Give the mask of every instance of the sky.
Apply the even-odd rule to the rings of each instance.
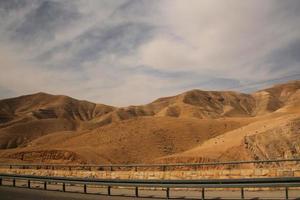
[[[66,95],[95,102],[118,106],[138,105],[148,103],[160,97],[173,95],[192,89],[215,90],[236,90],[244,92],[250,92],[277,82],[300,79],[300,0],[294,0],[177,0],[0,0],[0,99],[39,92]]]

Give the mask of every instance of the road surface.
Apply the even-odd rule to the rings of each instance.
[[[6,187],[2,187],[1,185],[0,190],[0,199],[3,200],[135,200],[143,200],[147,198],[143,198],[125,197],[117,196],[111,197],[103,195],[90,194],[70,193],[66,193],[58,191],[48,191],[33,189],[22,188]],[[149,200],[149,198],[146,199]]]
[[[139,194],[145,198],[141,198],[129,197],[129,195],[133,195],[133,191],[128,189],[116,189],[112,190],[114,195],[119,195],[117,196],[109,196],[97,194],[85,194],[76,192],[65,192],[49,190],[46,191],[42,189],[30,189],[22,187],[0,186],[0,200],[150,200],[149,196],[153,195],[154,198],[151,198],[151,200],[158,200],[165,199],[165,191],[140,191]],[[285,191],[279,190],[275,191],[246,191],[245,195],[245,199],[250,199],[254,200],[263,199],[274,200],[285,199],[284,192]],[[206,199],[240,199],[240,191],[206,191]],[[201,193],[198,191],[170,191],[171,197],[178,199],[187,199],[183,196],[187,196],[191,199],[201,199]],[[289,193],[289,199],[294,200],[300,200],[300,190],[291,190]]]

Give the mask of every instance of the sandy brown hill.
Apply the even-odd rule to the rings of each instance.
[[[74,131],[79,129],[84,122],[112,111],[113,107],[104,105],[91,103],[86,101],[80,101],[66,96],[58,95],[53,95],[42,93],[38,93],[36,94],[23,96],[15,98],[0,100],[0,149],[13,148],[26,145],[30,141],[43,135],[55,132],[70,130]]]
[[[68,97],[40,93],[0,101],[0,148],[0,160],[4,161],[47,162],[115,163],[168,162],[181,162],[190,161],[197,162],[205,160],[224,160],[257,159],[292,157],[300,155],[300,148],[296,145],[300,138],[299,134],[300,104],[300,80],[282,84],[250,94],[227,91],[222,92],[212,91],[192,90],[175,96],[162,98],[145,105],[119,108],[78,100]]]
[[[252,117],[262,115],[273,112],[282,108],[291,107],[298,108],[299,105],[300,81],[294,81],[284,84],[276,85],[274,87],[259,91],[252,94],[247,94],[229,91],[212,91],[192,90],[175,96],[160,98],[149,104],[140,106],[133,106],[116,109],[112,114],[111,118],[120,120],[132,118],[140,116],[158,116],[181,117],[190,117],[203,119],[212,118],[210,119],[226,117]]]
[[[73,120],[77,120],[84,121],[89,120],[95,117],[100,115],[105,114],[113,110],[113,107],[99,104],[92,103],[87,101],[80,101],[66,96],[60,95],[52,95],[44,93],[37,93],[37,94],[22,96],[15,98],[0,100],[1,123],[6,123],[16,119],[23,118],[45,119],[54,118],[63,118]]]
[[[300,114],[286,114],[288,115],[261,117],[259,120],[239,128],[210,139],[194,148],[190,149],[186,151],[161,158],[158,160],[166,160],[170,162],[188,160],[192,159],[196,160],[200,160],[204,158],[209,158],[213,160],[245,160],[286,158],[299,157],[300,155],[300,135],[299,137],[300,129]]]
[[[246,119],[217,119],[213,120],[209,119],[205,119],[201,120],[189,118],[155,117],[140,117],[133,119],[115,122],[103,127],[94,129],[93,131],[77,132],[65,132],[50,134],[39,138],[33,141],[25,148],[18,148],[10,150],[2,151],[2,156],[10,158],[18,158],[27,161],[32,161],[36,159],[37,152],[43,152],[38,159],[45,162],[49,156],[52,157],[51,153],[60,150],[74,152],[79,160],[89,163],[131,163],[150,162],[156,158],[184,151],[192,148],[211,138],[215,137],[226,132],[244,126],[252,120]],[[56,157],[60,161],[61,157]],[[77,160],[67,160],[70,162]],[[46,152],[49,154],[44,154]]]
[[[252,94],[256,101],[256,104],[254,112],[255,115],[260,115],[273,112],[277,110],[281,110],[282,111],[284,110],[293,111],[293,108],[296,112],[300,107],[300,81],[293,81],[288,83],[276,85],[273,87],[262,90],[259,91]]]

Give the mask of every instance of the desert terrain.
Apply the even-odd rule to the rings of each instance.
[[[160,98],[146,105],[122,107],[117,107],[84,101],[61,95],[55,95],[40,93],[0,100],[0,161],[18,163],[89,163],[94,164],[127,163],[193,162],[239,160],[274,159],[300,157],[300,81],[292,81],[287,83],[281,84],[249,94],[230,91],[213,91],[191,90],[175,96]]]

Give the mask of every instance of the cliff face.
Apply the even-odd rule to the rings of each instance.
[[[299,132],[300,110],[300,80],[279,85],[250,94],[227,91],[226,92],[193,90],[171,97],[161,98],[151,103],[140,106],[133,106],[120,108],[78,100],[65,96],[40,93],[8,99],[0,100],[0,150],[0,160],[6,161],[45,162],[51,162],[57,160],[57,162],[123,163],[160,162],[178,162],[190,160],[225,160],[279,158],[298,156],[300,151],[298,144],[300,140]]]

